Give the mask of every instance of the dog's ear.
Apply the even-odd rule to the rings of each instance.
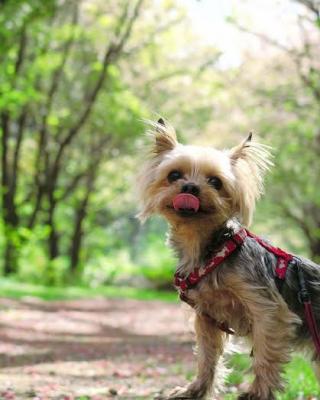
[[[233,164],[239,159],[244,158],[246,157],[246,153],[248,149],[249,149],[252,142],[252,132],[250,132],[247,138],[238,145],[231,149],[230,152],[230,157]]]
[[[150,128],[147,133],[152,138],[151,148],[148,147],[148,154],[146,157],[146,161],[137,178],[137,193],[140,200],[141,209],[138,217],[143,223],[149,216],[155,212],[155,207],[154,200],[155,196],[153,192],[155,179],[157,172],[157,168],[161,162],[165,153],[175,148],[178,144],[174,128],[161,118],[156,122],[146,121]]]
[[[177,139],[176,134],[174,129],[171,125],[164,121],[164,119],[160,118],[157,123],[152,124],[153,129],[151,133],[154,138],[154,142],[153,151],[157,156],[165,152],[173,149],[177,144]]]
[[[243,223],[248,226],[250,225],[256,201],[263,192],[263,180],[265,174],[270,168],[273,165],[271,161],[270,147],[256,142],[252,140],[252,133],[250,133],[248,137],[241,143],[230,150],[229,155],[234,174],[236,178],[237,192],[237,208]]]

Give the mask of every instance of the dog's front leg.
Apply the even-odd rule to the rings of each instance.
[[[211,390],[212,388],[215,375],[215,371],[217,363],[223,351],[223,345],[225,334],[214,324],[210,318],[197,314],[195,320],[195,329],[197,345],[197,354],[198,370],[196,379],[185,388],[181,388],[179,387],[173,390],[165,399],[204,399]]]
[[[289,311],[286,306],[266,299],[261,299],[250,309],[253,311],[252,328],[253,350],[253,370],[255,378],[248,392],[240,396],[239,399],[244,400],[271,400],[275,399],[274,392],[283,388],[282,384],[281,375],[283,365],[289,361],[290,357],[290,352],[296,326],[299,321],[297,317]]]

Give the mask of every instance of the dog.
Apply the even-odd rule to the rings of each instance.
[[[284,389],[282,377],[283,366],[290,360],[292,349],[308,349],[313,356],[316,375],[320,378],[320,361],[314,346],[300,294],[303,288],[310,296],[315,314],[314,323],[319,325],[320,313],[320,267],[308,259],[290,255],[247,231],[252,219],[256,202],[263,192],[264,175],[273,165],[269,146],[252,141],[252,135],[234,148],[220,151],[214,148],[179,144],[174,128],[162,118],[151,126],[152,145],[148,158],[139,176],[138,183],[141,208],[139,218],[143,221],[153,214],[160,214],[170,223],[169,243],[175,251],[179,260],[175,276],[175,284],[180,294],[180,298],[191,306],[195,314],[195,330],[197,346],[197,377],[184,388],[176,388],[163,399],[203,399],[213,392],[219,370],[218,363],[223,353],[225,344],[230,334],[248,338],[252,346],[252,365],[254,379],[246,393],[239,394],[238,400],[275,400],[275,392]]]

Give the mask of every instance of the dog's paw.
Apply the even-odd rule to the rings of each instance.
[[[242,394],[238,396],[237,400],[258,400],[258,398],[252,394],[248,393],[242,393]]]
[[[196,389],[191,385],[191,386],[183,388],[184,387],[177,387],[172,390],[167,396],[160,395],[156,397],[155,396],[155,400],[202,400],[205,398],[205,392],[204,390]]]
[[[273,400],[276,398],[271,394],[269,395],[267,399],[264,397],[263,398],[252,393],[248,392],[246,393],[244,393],[239,396],[238,395],[238,400]]]

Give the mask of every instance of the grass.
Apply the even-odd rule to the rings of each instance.
[[[286,387],[286,392],[278,396],[279,400],[287,400],[304,398],[309,399],[313,398],[318,400],[320,397],[320,389],[309,361],[306,360],[301,357],[295,357],[287,367],[285,372],[288,383]]]
[[[285,392],[277,395],[277,400],[287,400],[320,399],[320,388],[313,371],[309,360],[306,360],[300,356],[294,356],[291,362],[286,366],[284,374],[287,383]],[[233,354],[228,361],[228,365],[232,370],[227,379],[227,386],[231,391],[232,387],[237,387],[244,381],[251,381],[253,377],[249,370],[251,363],[250,356],[243,354]],[[225,400],[234,400],[237,396],[233,392],[225,395]]]
[[[172,302],[173,301],[177,301],[177,296],[176,292],[158,291],[150,289],[145,289],[126,287],[105,286],[96,288],[90,288],[79,286],[57,287],[52,287],[18,282],[13,280],[1,278],[0,281],[0,293],[2,297],[7,297],[20,299],[27,296],[36,297],[46,300],[68,300],[84,298],[100,297],[123,298],[128,298],[142,300],[159,300]]]

